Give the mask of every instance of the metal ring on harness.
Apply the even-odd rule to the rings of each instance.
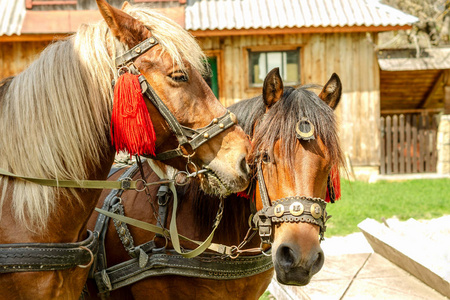
[[[272,244],[271,242],[267,243],[263,242],[261,242],[260,246],[260,250],[263,255],[268,256],[272,256],[272,255],[270,252],[269,254],[265,252],[262,246],[264,245],[262,244],[267,244],[271,246]],[[268,251],[271,251],[271,249],[270,247]]]
[[[127,66],[123,66],[119,68],[117,72],[118,72],[118,75],[119,77],[125,73],[130,73],[130,68]]]
[[[88,268],[93,264],[94,260],[94,256],[91,250],[84,246],[80,246],[78,247],[89,252],[91,259],[89,263],[85,265],[78,265],[78,267],[83,268]]]
[[[140,178],[141,179],[137,179],[136,182],[136,189],[134,189],[138,192],[142,192],[146,190],[147,186],[146,187],[147,182],[144,179]],[[139,188],[138,187],[138,183],[141,182],[142,182],[143,187],[141,188],[143,189]]]
[[[175,185],[182,186],[184,186],[188,184],[190,180],[189,179],[189,173],[185,171],[179,171],[174,175],[173,179],[175,183]],[[182,176],[180,175],[185,175],[185,177],[184,181],[178,180],[179,176]]]
[[[199,172],[197,165],[193,162],[189,160],[188,159],[188,163],[186,165],[186,171],[188,174],[188,176],[192,174],[195,174],[191,177],[196,177],[198,174],[198,170]],[[192,173],[190,173],[188,167],[190,165],[192,165],[195,171]]]

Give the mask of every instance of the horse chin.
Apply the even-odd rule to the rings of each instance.
[[[304,286],[308,284],[313,276],[308,271],[301,267],[293,268],[288,272],[283,272],[285,271],[281,270],[275,266],[276,276],[278,282],[282,284],[287,285]]]
[[[210,172],[206,173],[202,176],[201,177],[200,182],[200,186],[203,191],[207,194],[215,196],[225,197],[231,194],[232,192],[221,180],[217,175],[210,171]]]
[[[202,174],[200,181],[200,185],[202,190],[207,194],[221,197],[225,197],[233,193],[239,192],[243,190],[248,186],[248,182],[242,181],[231,180],[227,177],[222,174],[219,170],[206,167],[208,172]]]

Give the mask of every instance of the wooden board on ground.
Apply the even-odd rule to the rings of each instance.
[[[413,244],[404,237],[388,228],[387,226],[379,223],[372,219],[366,219],[357,226],[361,230],[374,251],[398,266],[407,271],[422,281],[426,284],[447,297],[450,297],[450,283],[434,271],[433,265],[431,265],[430,260],[432,253],[428,253],[427,249],[418,252],[418,248],[425,246],[426,242],[421,245],[417,243]],[[435,247],[445,247],[445,245],[435,245]]]

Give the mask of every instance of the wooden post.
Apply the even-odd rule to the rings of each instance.
[[[445,86],[444,91],[445,91],[444,96],[444,114],[448,115],[449,113],[450,115],[450,84],[449,86]],[[450,72],[449,73],[450,75]]]
[[[398,158],[399,154],[398,145],[398,115],[394,115],[393,118],[393,126],[392,124],[393,130],[393,146],[392,150],[393,158],[393,172],[394,174],[398,174]]]
[[[400,162],[399,173],[401,174],[405,173],[405,155],[407,155],[407,149],[405,146],[405,127],[404,129],[405,121],[405,117],[402,113],[399,118],[399,122],[400,124],[399,128],[400,132],[400,150],[399,148],[400,154]]]
[[[406,173],[411,173],[412,168],[411,167],[411,150],[412,152],[411,145],[412,145],[411,140],[411,114],[408,114],[406,117]]]
[[[380,172],[382,175],[386,174],[386,151],[385,151],[387,135],[385,127],[385,121],[384,117],[381,117],[380,120],[380,128],[381,134],[380,139],[381,137],[380,146],[380,154],[381,158],[380,163]]]
[[[388,116],[386,118],[386,149],[387,163],[386,174],[391,174],[392,172],[392,149],[391,145],[392,137],[391,118],[392,117]]]

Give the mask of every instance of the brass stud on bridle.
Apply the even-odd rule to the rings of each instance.
[[[304,211],[304,207],[302,203],[298,202],[295,202],[290,205],[289,210],[291,214],[291,215],[296,216],[300,216]]]
[[[275,206],[274,211],[274,215],[277,217],[279,217],[283,216],[284,212],[284,206],[283,204],[279,204]]]
[[[310,210],[311,210],[311,214],[315,219],[319,219],[322,215],[322,209],[319,204],[315,203],[313,205],[312,203]]]

